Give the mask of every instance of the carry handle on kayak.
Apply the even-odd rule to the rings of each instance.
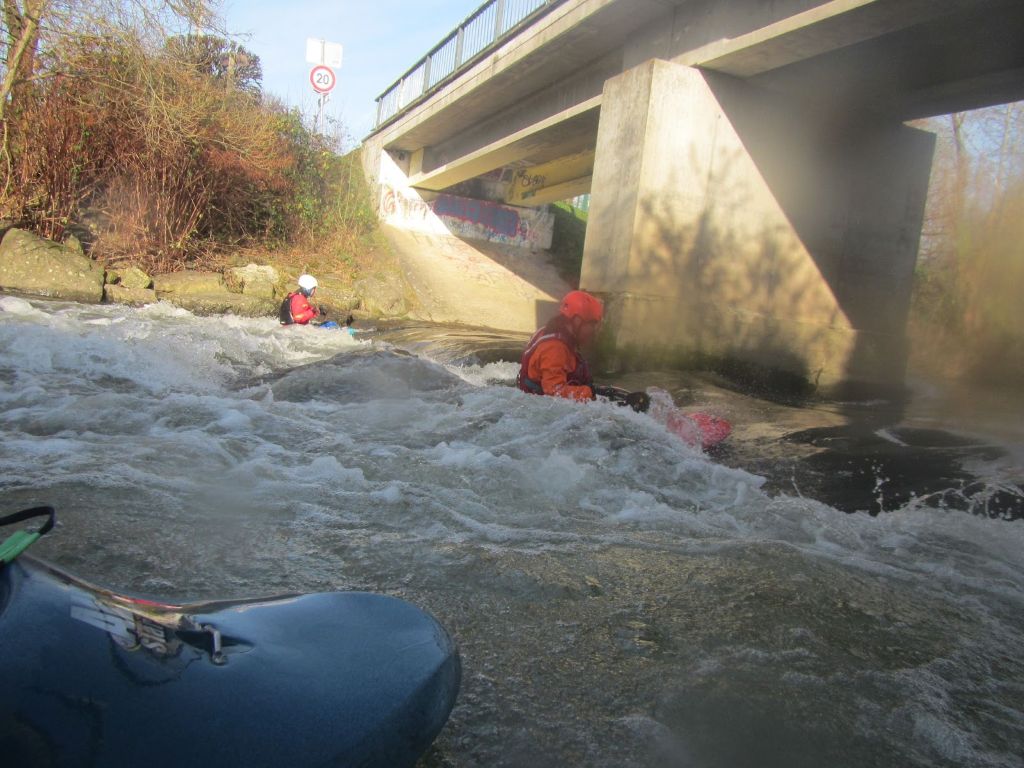
[[[0,518],[0,527],[25,521],[33,518],[47,516],[47,521],[36,531],[17,531],[0,544],[0,567],[11,562],[43,535],[49,532],[55,525],[55,509],[50,506],[40,506],[24,510]]]

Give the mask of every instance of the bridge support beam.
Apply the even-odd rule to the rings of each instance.
[[[610,368],[683,367],[696,363],[738,366],[749,373],[781,372],[829,391],[856,384],[887,388],[901,386],[905,368],[905,325],[934,145],[934,135],[867,115],[848,116],[839,104],[801,104],[728,77],[660,60],[651,60],[606,82],[603,95],[581,286],[605,296],[609,309],[601,361]]]

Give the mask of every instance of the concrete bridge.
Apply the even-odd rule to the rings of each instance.
[[[901,385],[905,366],[904,332],[934,146],[933,135],[904,125],[906,120],[1024,99],[1024,1],[1010,0],[491,0],[378,99],[378,126],[364,143],[364,166],[380,192],[383,215],[399,206],[423,206],[413,217],[447,213],[516,245],[543,247],[551,233],[538,206],[587,192],[592,194],[580,287],[604,296],[610,312],[603,352],[605,364],[632,368],[710,362],[785,371],[827,388],[864,383],[873,387]],[[542,291],[520,325],[533,327],[548,296]]]

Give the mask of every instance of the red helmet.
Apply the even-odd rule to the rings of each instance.
[[[567,294],[561,301],[560,314],[570,319],[577,316],[587,322],[600,322],[603,317],[603,305],[597,298],[583,291],[575,290]]]

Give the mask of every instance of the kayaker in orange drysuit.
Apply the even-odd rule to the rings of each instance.
[[[645,410],[650,400],[644,392],[629,393],[611,388],[595,387],[587,363],[579,350],[594,339],[603,319],[603,305],[597,298],[583,291],[576,290],[566,294],[561,303],[559,313],[533,335],[522,356],[516,385],[523,391],[535,394],[563,397],[579,401],[593,400],[597,396],[604,396],[629,405],[636,410]]]

